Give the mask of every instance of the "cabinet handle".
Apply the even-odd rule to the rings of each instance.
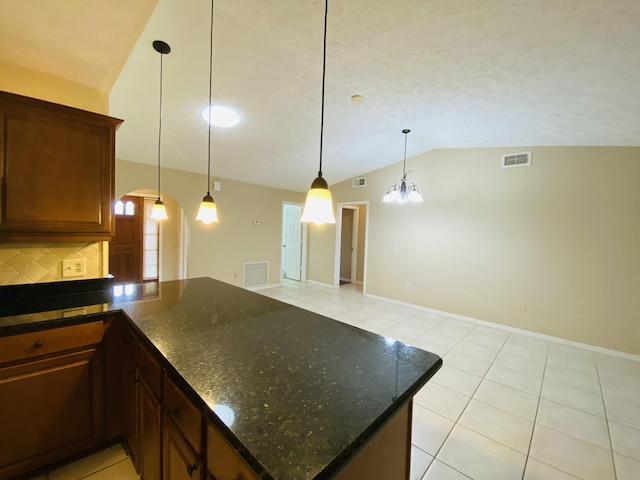
[[[43,342],[40,340],[38,340],[34,343],[33,347],[37,349],[42,347],[43,346]]]
[[[174,417],[177,417],[179,413],[179,408],[178,410],[177,408],[173,410],[172,413]]]
[[[187,472],[190,477],[192,476],[193,472],[197,470],[199,467],[199,465],[197,463],[192,465],[187,465]]]

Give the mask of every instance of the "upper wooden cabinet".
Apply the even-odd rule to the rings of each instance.
[[[0,241],[89,241],[110,240],[113,227],[112,203],[114,199],[115,167],[115,132],[122,120],[44,101],[0,91]]]

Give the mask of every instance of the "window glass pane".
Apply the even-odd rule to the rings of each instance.
[[[143,275],[144,279],[153,279],[157,278],[157,267],[155,266],[144,266],[144,268]]]
[[[158,276],[159,232],[160,230],[158,222],[149,218],[156,199],[150,198],[145,198],[144,203],[144,218],[143,259],[143,280],[157,280]]]
[[[130,216],[134,215],[135,211],[135,206],[133,202],[131,201],[127,201],[125,205],[125,214]]]
[[[124,205],[122,201],[120,200],[119,200],[115,202],[114,208],[114,212],[116,215],[120,215],[124,214]]]
[[[144,238],[144,246],[145,250],[157,250],[158,243],[158,239],[157,235],[145,235]]]

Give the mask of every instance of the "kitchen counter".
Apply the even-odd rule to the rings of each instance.
[[[109,292],[87,292],[51,296],[48,312],[46,299],[38,302],[38,313],[16,310],[15,302],[4,302],[0,309],[0,336],[54,325],[88,321],[95,315],[122,311],[155,349],[166,359],[165,368],[171,368],[182,379],[193,401],[203,406],[209,417],[256,470],[265,473],[265,478],[284,479],[311,479],[330,478],[416,393],[441,366],[442,360],[436,355],[246,290],[208,278],[135,285],[124,288],[115,285]]]

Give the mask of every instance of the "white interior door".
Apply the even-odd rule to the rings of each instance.
[[[283,241],[282,264],[282,270],[285,278],[291,279],[299,281],[302,279],[302,264],[303,226],[300,221],[300,217],[302,212],[302,207],[298,205],[283,204],[283,228],[282,237]]]

